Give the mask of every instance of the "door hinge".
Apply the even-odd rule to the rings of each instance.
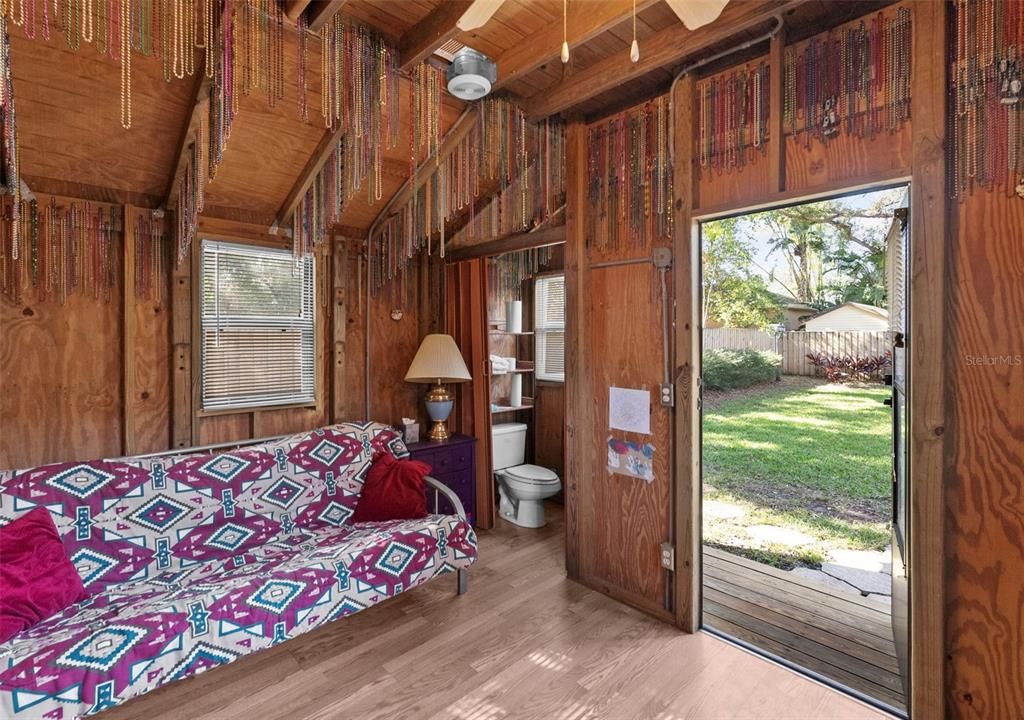
[[[660,551],[661,564],[664,569],[671,571],[675,571],[675,549],[673,545],[667,542],[661,544]]]

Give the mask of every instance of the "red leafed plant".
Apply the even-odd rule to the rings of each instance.
[[[846,355],[831,355],[816,352],[807,354],[807,358],[815,367],[819,368],[824,375],[830,382],[839,383],[855,381],[865,381],[877,376],[884,370],[888,368],[891,362],[891,353],[887,352],[883,355],[858,357]]]

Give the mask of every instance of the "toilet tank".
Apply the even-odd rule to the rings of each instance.
[[[494,471],[524,464],[525,460],[525,450],[527,425],[523,423],[506,423],[492,425],[492,463]]]

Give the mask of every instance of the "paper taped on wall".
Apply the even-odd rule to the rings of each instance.
[[[638,478],[650,483],[654,480],[653,466],[654,446],[649,443],[639,443],[631,441],[621,440],[609,436],[607,443],[608,447],[608,470],[612,473]]]
[[[630,389],[609,387],[609,429],[644,434],[650,434],[651,399],[649,390]]]

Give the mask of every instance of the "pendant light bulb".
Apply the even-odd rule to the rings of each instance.
[[[562,64],[566,64],[569,60],[569,47],[567,41],[567,4],[568,0],[563,0],[563,41],[560,55]]]
[[[633,64],[639,61],[639,48],[637,40],[637,34],[636,30],[637,26],[636,4],[636,0],[633,0],[632,25],[633,33],[633,37],[630,49],[630,59]]]

